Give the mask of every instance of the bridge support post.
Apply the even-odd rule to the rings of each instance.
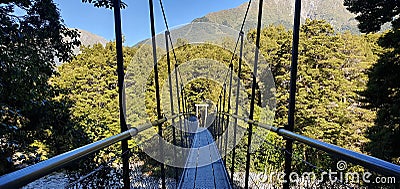
[[[220,105],[220,96],[216,105],[216,118],[214,122],[214,138],[216,141],[218,136],[219,130],[219,123],[220,113],[219,115],[220,111],[219,113]],[[218,144],[216,144],[217,146],[218,148]]]
[[[127,126],[124,113],[125,109],[125,101],[124,74],[122,40],[122,32],[121,21],[120,4],[121,4],[120,0],[114,0],[114,13],[115,31],[116,39],[117,63],[118,85],[119,103],[119,107],[120,117],[119,115],[121,132],[127,131]],[[129,153],[124,153],[129,150],[128,148],[128,144],[127,140],[122,140],[121,142],[122,154],[123,176],[124,189],[130,188],[129,171]]]
[[[159,88],[158,71],[158,67],[156,51],[156,42],[154,18],[153,5],[153,0],[149,0],[150,18],[151,29],[152,41],[153,58],[154,64],[155,82],[155,89],[157,105],[157,118],[160,119],[163,117],[161,113],[160,96]],[[162,162],[160,162],[161,174],[162,184],[162,188],[164,189],[166,188],[165,177],[165,168],[163,160],[164,155],[163,146],[163,138],[162,124],[158,124],[159,145],[160,151],[160,157]]]
[[[293,34],[292,57],[291,70],[290,87],[289,106],[288,119],[288,123],[285,127],[286,130],[293,131],[294,129],[295,98],[296,92],[297,69],[298,61],[298,53],[300,22],[301,0],[295,0],[295,12],[294,21]],[[286,139],[286,143],[285,148],[286,148],[285,157],[285,173],[283,187],[285,189],[290,189],[290,175],[292,171],[292,167],[291,166],[292,162],[293,144],[293,139]]]
[[[236,96],[235,115],[238,115],[239,98],[240,94],[241,69],[242,62],[243,44],[243,40],[244,34],[242,30],[239,35],[240,39],[240,51],[238,67],[238,75],[236,91]],[[230,180],[232,184],[233,182],[234,173],[235,165],[236,148],[236,144],[237,126],[238,120],[239,119],[235,118],[233,136],[233,144],[231,166],[231,175]]]
[[[175,65],[176,87],[177,102],[178,108],[178,113],[181,113],[180,106],[181,108],[180,101],[179,90],[178,73],[178,65],[176,61],[175,64]],[[182,121],[181,116],[179,116],[180,135],[180,143],[183,147],[183,138]],[[183,114],[183,109],[182,112]]]
[[[184,90],[183,85],[181,80],[181,86],[180,84],[181,91],[182,105],[182,109],[184,120],[183,118],[184,134],[183,132],[184,137],[184,141],[185,145],[183,146],[188,147],[187,137],[188,133],[187,122],[186,115],[187,117],[186,112],[185,103]]]
[[[250,112],[249,119],[253,121],[254,115],[255,96],[257,81],[256,82],[257,75],[259,50],[260,46],[260,36],[261,28],[262,16],[263,4],[263,0],[259,0],[258,21],[257,28],[256,43],[255,56],[253,72],[252,90],[251,97],[250,108]],[[245,188],[248,189],[249,187],[249,177],[250,169],[251,153],[251,145],[253,124],[249,122],[248,135],[248,145],[246,157],[246,162],[245,183]]]
[[[230,79],[228,92],[227,107],[227,114],[231,114],[230,113],[231,104],[230,102],[232,94],[232,89],[233,71],[233,66],[232,61],[229,66],[230,70]],[[224,161],[225,167],[227,167],[226,162],[227,157],[228,153],[228,148],[229,130],[229,119],[230,119],[229,115],[227,115],[226,118],[227,118],[226,123],[226,133],[225,142],[225,156]]]
[[[222,106],[222,93],[220,93],[219,98],[219,107],[218,116],[219,114],[218,121],[218,126],[217,131],[218,129],[217,133],[218,139],[218,148],[221,152],[220,144],[222,139],[220,136],[221,132],[221,116],[222,116],[221,114],[222,110],[221,112]]]
[[[226,83],[224,83],[223,88],[223,99],[222,104],[223,102],[221,113],[222,123],[221,121],[221,153],[221,157],[226,157],[222,154],[227,152],[224,151],[224,138],[222,136],[223,136],[222,134],[226,131],[224,131],[226,123],[225,125],[225,115],[222,114],[225,112],[226,95]],[[224,160],[224,164],[225,162],[225,158],[223,158]]]
[[[173,94],[172,85],[171,70],[171,66],[169,52],[169,38],[168,38],[170,34],[169,31],[166,31],[165,34],[166,46],[166,50],[168,73],[169,92],[170,94],[170,102],[171,114],[173,115],[175,114],[174,109],[174,105]],[[173,145],[176,146],[176,138],[175,119],[176,118],[172,119],[172,123],[173,141]],[[174,175],[176,184],[178,181],[178,169],[176,166],[174,169]],[[176,153],[176,148],[174,148],[174,156],[175,160],[173,161],[176,161],[176,157],[177,151]]]
[[[191,129],[189,123],[189,116],[190,118],[189,109],[188,102],[187,98],[188,99],[186,95],[185,96],[185,108],[188,116],[188,120],[187,125],[188,131],[192,131],[189,129]],[[190,132],[188,132],[188,139],[187,137],[188,142],[188,146],[191,147],[192,142],[191,138],[193,134]]]

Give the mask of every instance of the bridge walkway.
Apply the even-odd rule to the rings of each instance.
[[[213,138],[210,132],[205,128],[198,128],[196,133],[194,136],[191,150],[186,163],[186,167],[183,172],[181,176],[178,188],[232,188],[230,184],[226,170]]]

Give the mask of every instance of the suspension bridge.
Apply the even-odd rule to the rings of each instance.
[[[324,152],[338,159],[360,166],[379,175],[389,176],[400,180],[400,166],[363,154],[301,135],[293,132],[295,124],[294,120],[298,53],[301,0],[295,0],[295,12],[294,17],[290,92],[288,114],[288,124],[281,127],[272,126],[254,119],[258,83],[260,35],[263,0],[258,0],[258,20],[254,53],[251,87],[247,110],[240,106],[239,92],[244,87],[240,84],[243,66],[244,26],[251,2],[249,2],[236,42],[228,69],[223,80],[223,84],[219,92],[218,102],[196,104],[196,112],[189,111],[195,108],[188,105],[188,95],[185,91],[185,82],[182,78],[175,50],[162,1],[160,3],[166,29],[164,42],[166,51],[166,60],[168,68],[168,96],[167,100],[170,107],[167,114],[162,111],[160,83],[153,6],[153,0],[149,0],[151,31],[152,38],[151,43],[152,48],[155,95],[157,119],[148,123],[136,125],[128,125],[126,115],[130,113],[126,107],[124,64],[122,48],[122,39],[120,9],[121,0],[115,0],[113,7],[115,23],[120,121],[121,133],[105,139],[92,143],[0,177],[0,188],[17,188],[22,187],[40,178],[86,158],[93,154],[114,144],[121,142],[121,150],[120,155],[105,163],[105,165],[111,164],[117,158],[121,159],[121,183],[108,183],[100,187],[113,188],[117,187],[130,188],[147,188],[151,186],[139,185],[140,181],[131,172],[136,169],[130,165],[130,157],[135,155],[128,146],[128,140],[141,138],[141,134],[155,128],[158,134],[146,140],[145,149],[152,147],[152,151],[147,151],[150,157],[158,161],[159,177],[156,188],[271,188],[279,187],[288,188],[293,187],[290,182],[275,182],[272,187],[256,181],[251,169],[253,152],[252,143],[258,139],[263,139],[254,132],[257,129],[274,133],[283,138],[285,142],[284,147],[267,141],[262,141],[284,157],[283,179],[289,181],[293,166],[293,161],[297,161],[309,167],[316,172],[324,171],[306,160],[295,155],[293,149],[293,143],[298,143]],[[85,188],[84,182],[105,167],[101,166],[87,174],[80,177],[68,186],[68,188]],[[240,141],[239,133],[245,133],[245,159],[237,160],[237,145]],[[353,187],[341,181],[336,181],[331,187]],[[235,56],[239,57],[236,65],[232,63]],[[169,184],[168,179],[174,180],[174,184]],[[239,123],[247,127],[238,127]],[[238,172],[238,167],[245,169]]]

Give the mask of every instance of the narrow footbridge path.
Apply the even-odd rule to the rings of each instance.
[[[213,138],[210,132],[205,128],[198,128],[193,140],[192,147],[187,160],[186,164],[186,168],[181,176],[178,188],[232,188],[230,184],[226,170]]]

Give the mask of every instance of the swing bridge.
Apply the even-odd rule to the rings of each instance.
[[[222,85],[219,90],[218,102],[207,102],[190,107],[188,101],[189,97],[182,77],[178,77],[180,71],[171,37],[173,32],[169,30],[165,13],[161,0],[160,3],[166,28],[164,43],[166,50],[166,60],[168,68],[168,87],[166,95],[170,108],[167,113],[162,111],[161,93],[159,81],[159,68],[157,57],[157,46],[154,21],[153,0],[149,0],[153,59],[151,64],[154,74],[155,95],[157,120],[143,124],[133,125],[129,124],[126,117],[129,113],[126,104],[124,82],[124,64],[122,48],[122,39],[120,9],[121,0],[114,0],[114,11],[116,42],[120,122],[121,133],[89,144],[0,177],[0,188],[19,188],[45,176],[86,159],[90,159],[91,155],[112,145],[120,143],[121,150],[113,153],[120,154],[71,183],[66,188],[86,188],[91,179],[98,177],[100,172],[104,172],[105,166],[117,162],[120,166],[119,182],[115,183],[104,181],[102,185],[98,185],[94,187],[117,188],[267,188],[287,188],[300,187],[290,182],[273,182],[271,186],[260,181],[252,168],[252,156],[262,156],[268,162],[267,154],[255,153],[253,147],[255,141],[260,141],[282,157],[281,176],[284,181],[289,181],[295,163],[303,165],[313,172],[321,172],[326,171],[294,153],[294,144],[306,146],[329,155],[339,161],[337,165],[339,170],[339,163],[349,163],[360,166],[377,175],[392,177],[400,180],[400,166],[385,161],[377,158],[298,134],[294,132],[295,98],[297,70],[301,0],[295,0],[290,90],[288,114],[288,124],[277,127],[254,119],[256,102],[256,95],[258,82],[260,36],[263,0],[258,0],[258,20],[252,72],[251,92],[244,106],[240,107],[239,91],[244,89],[240,83],[243,66],[242,61],[243,57],[244,33],[243,29],[251,2],[250,0],[240,30],[237,34],[237,39],[233,54],[237,53],[238,61],[234,66],[231,61]],[[156,130],[156,135],[148,140],[149,144],[141,146],[142,150],[148,154],[150,158],[157,161],[156,165],[150,166],[157,174],[154,178],[155,185],[146,185],[143,180],[138,179],[139,175],[135,173],[136,167],[132,165],[130,158],[137,156],[132,148],[128,148],[128,141],[143,137],[150,130]],[[354,187],[342,180],[337,180],[331,185],[316,185],[312,183],[302,187],[309,188],[323,187],[348,188]],[[279,144],[266,140],[256,130],[266,133],[274,133],[283,140],[283,144]],[[240,160],[238,154],[240,149],[245,153]],[[172,70],[173,59],[175,65],[174,74]],[[238,148],[240,141],[243,145]]]

